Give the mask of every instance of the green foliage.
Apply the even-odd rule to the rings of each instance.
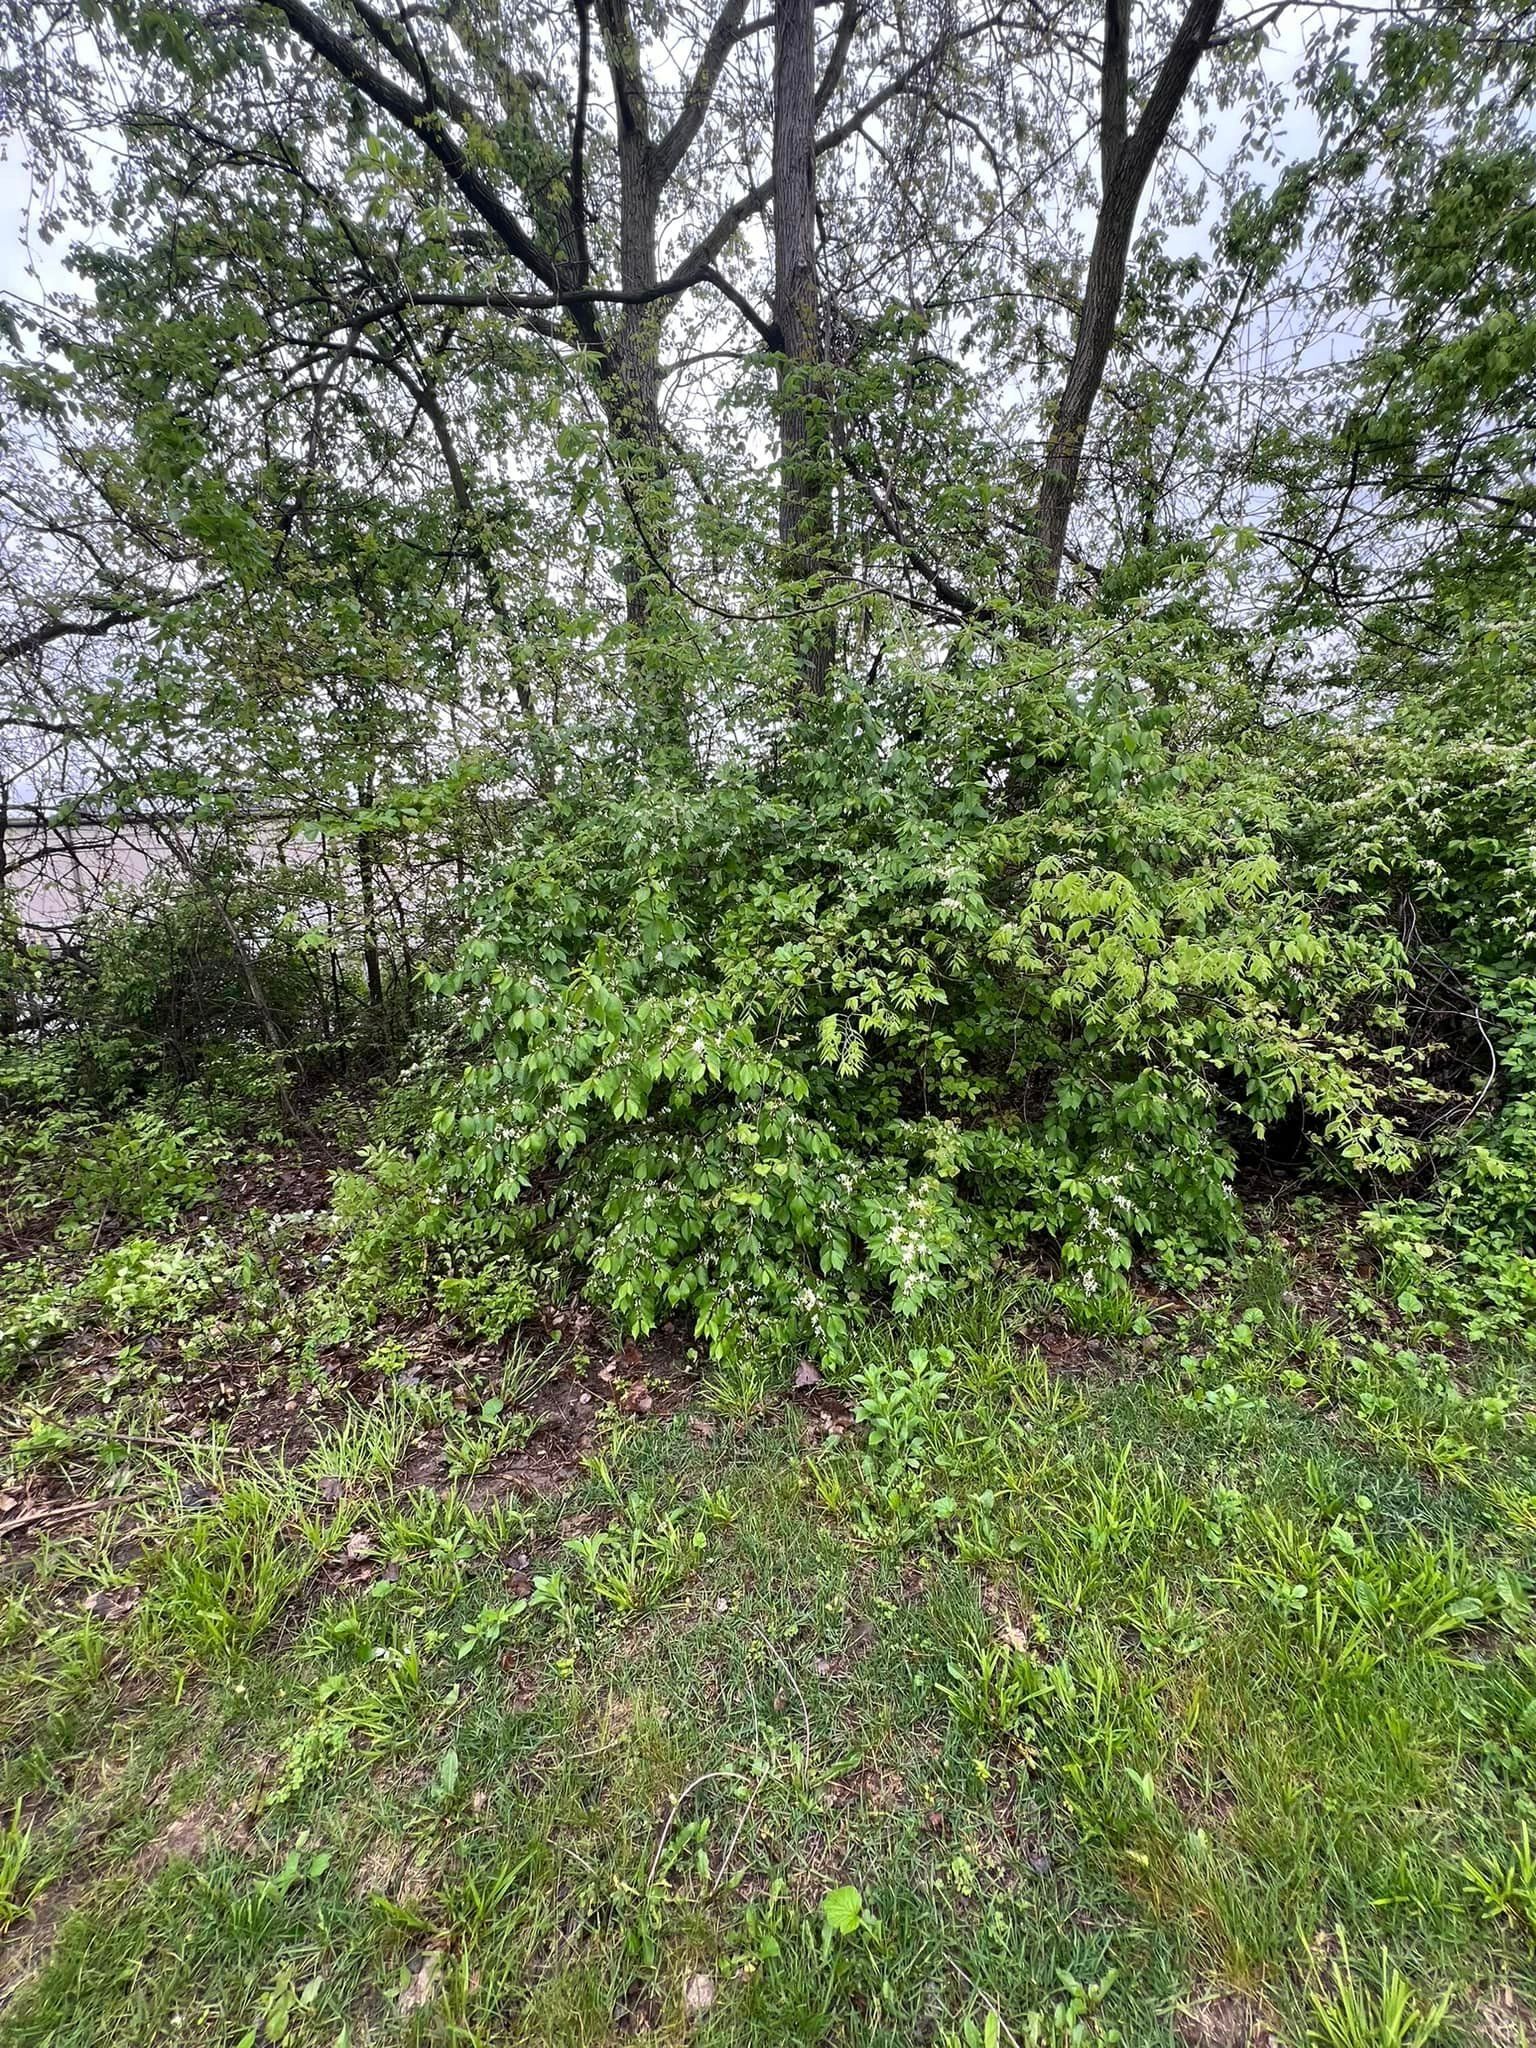
[[[1296,772],[1307,792],[1302,840],[1336,901],[1391,915],[1407,935],[1418,1033],[1430,1046],[1446,1098],[1423,1122],[1435,1180],[1412,1200],[1381,1203],[1369,1226],[1409,1313],[1429,1305],[1477,1338],[1525,1332],[1536,1295],[1536,871],[1529,856],[1536,830],[1536,752],[1529,737],[1536,661],[1528,599],[1522,594],[1461,618],[1448,645],[1394,676],[1395,714],[1369,735],[1320,734]]]
[[[1019,1734],[1029,1728],[1029,1711],[1045,1691],[1046,1681],[1036,1661],[1015,1643],[998,1640],[973,1627],[946,1660],[946,1677],[937,1686],[938,1695],[947,1703],[958,1728],[987,1741]]]
[[[219,1142],[188,1128],[176,1129],[154,1110],[139,1110],[101,1129],[92,1142],[75,1154],[65,1176],[65,1196],[80,1215],[94,1217],[105,1213],[139,1225],[162,1225],[189,1208],[208,1199],[215,1186],[226,1148]]]
[[[1428,2005],[1419,1999],[1410,1984],[1383,1951],[1377,1983],[1358,1981],[1346,1957],[1333,1966],[1331,1991],[1314,1995],[1307,2039],[1312,2048],[1422,2048],[1439,2033],[1450,2009],[1449,1994]]]
[[[628,1503],[625,1517],[604,1530],[567,1539],[566,1548],[573,1561],[579,1587],[601,1605],[623,1616],[648,1610],[673,1594],[702,1564],[708,1541],[702,1528],[687,1529],[673,1511],[653,1512],[651,1503],[638,1498]]]
[[[20,1801],[0,1825],[0,1928],[7,1928],[26,1915],[29,1893],[23,1877],[32,1838],[32,1828],[24,1822]]]
[[[1522,1822],[1518,1842],[1505,1854],[1462,1860],[1462,1876],[1465,1889],[1487,1919],[1509,1918],[1536,1937],[1536,1854],[1532,1848],[1528,1823]]]
[[[505,1340],[519,1325],[533,1315],[539,1299],[525,1261],[505,1255],[473,1273],[444,1275],[437,1284],[437,1303],[442,1312],[473,1335],[494,1343]]]
[[[73,1327],[76,1317],[69,1288],[53,1276],[40,1259],[11,1261],[0,1267],[0,1377],[8,1377],[24,1362],[36,1356]]]
[[[1206,741],[1197,722],[1102,685],[1081,702],[1014,669],[906,683],[841,706],[790,781],[732,771],[699,790],[651,790],[633,804],[563,806],[507,863],[438,995],[463,1022],[464,1063],[442,1060],[431,1158],[444,1190],[489,1233],[540,1238],[584,1263],[622,1323],[638,1332],[679,1309],[714,1346],[810,1344],[835,1357],[858,1299],[885,1300],[904,1317],[1038,1232],[1055,1239],[1084,1297],[1115,1290],[1140,1249],[1175,1257],[1232,1239],[1234,1138],[1303,1108],[1323,1147],[1354,1166],[1401,1167],[1411,1154],[1388,1113],[1409,1079],[1393,1041],[1404,954],[1385,926],[1329,924],[1281,859],[1277,783]],[[1021,785],[1018,802],[1000,811],[988,798],[1001,759]]]
[[[84,922],[69,953],[48,964],[33,998],[73,1057],[77,1087],[105,1102],[170,1070],[181,1083],[196,1076],[204,1048],[260,1045],[270,1022],[285,1043],[301,1047],[313,1032],[314,976],[285,921],[290,886],[283,878],[221,854],[191,880],[154,881],[95,912]],[[250,1090],[260,1070],[250,1055],[215,1055],[214,1077]]]
[[[108,1327],[125,1334],[150,1332],[189,1323],[202,1309],[218,1285],[222,1265],[216,1253],[147,1237],[133,1237],[98,1255],[87,1265],[78,1287],[81,1299],[95,1306]]]
[[[334,1178],[331,1195],[332,1209],[342,1232],[340,1246],[348,1296],[366,1317],[385,1309],[408,1312],[424,1300],[433,1263],[454,1228],[451,1214],[414,1157],[382,1146],[370,1152],[362,1172],[342,1172]]]
[[[225,1665],[241,1654],[262,1634],[312,1567],[313,1557],[287,1534],[282,1504],[257,1485],[230,1489],[213,1512],[190,1518],[150,1561],[148,1591],[135,1619],[142,1642],[152,1654],[170,1653],[198,1665]]]

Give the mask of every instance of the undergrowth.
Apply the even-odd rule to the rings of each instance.
[[[65,1157],[14,1161],[55,1225],[6,1277],[13,1347],[3,1411],[7,1569],[0,1615],[0,2039],[7,2043],[605,2042],[636,2033],[723,2043],[1141,2044],[1214,2040],[1342,2048],[1533,2039],[1536,1449],[1528,1352],[1507,1327],[1470,1338],[1459,1304],[1412,1294],[1366,1224],[1315,1198],[1256,1213],[1221,1273],[1181,1296],[1137,1284],[1128,1318],[1103,1317],[1078,1280],[1012,1266],[903,1317],[855,1313],[840,1353],[775,1376],[758,1350],[690,1358],[685,1322],[644,1349],[450,1207],[394,1138],[340,1167],[327,1205],[281,1203],[300,1162],[285,1139],[252,1148],[166,1222],[129,1221],[104,1186],[85,1235]],[[377,1121],[339,1101],[324,1126],[356,1147]]]

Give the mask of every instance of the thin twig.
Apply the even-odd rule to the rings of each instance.
[[[683,1788],[673,1802],[658,1839],[648,1875],[646,1888],[648,1893],[654,1885],[661,1856],[677,1816],[683,1805],[699,1787],[714,1780],[737,1777],[741,1774],[733,1769],[723,1769],[702,1774]]]
[[[1019,2048],[1018,2038],[1002,2015],[1000,2008],[989,1997],[986,2002],[990,2011],[997,2019],[999,2027],[1013,2048]],[[985,1997],[974,1981],[958,1963],[952,1963],[952,1967],[974,1995],[980,1998]]]
[[[712,1899],[726,1880],[739,1842],[747,1821],[768,1776],[766,1772],[760,1775],[744,1808],[720,1866],[718,1876],[708,1895]]]
[[[778,1648],[763,1631],[759,1629],[761,1639],[784,1671],[795,1693],[801,1709],[805,1738],[805,1759],[804,1770],[808,1782],[813,1744],[809,1712],[803,1692],[791,1667]]]
[[[0,1537],[16,1534],[45,1523],[67,1519],[102,1507],[104,1503],[99,1500],[89,1500],[26,1512],[0,1524]]]

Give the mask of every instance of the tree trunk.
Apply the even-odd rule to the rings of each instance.
[[[1048,439],[1035,511],[1035,592],[1042,603],[1051,604],[1057,595],[1071,513],[1076,499],[1085,440],[1114,340],[1123,298],[1130,249],[1143,193],[1200,58],[1209,47],[1221,15],[1223,0],[1190,0],[1133,133],[1128,131],[1130,0],[1106,0],[1100,112],[1101,201],[1089,262],[1074,351]]]
[[[8,784],[0,784],[0,944],[5,944],[10,921],[8,843],[10,789]],[[13,984],[8,978],[4,992],[0,996],[0,1036],[12,1036],[19,1030],[20,1012],[19,980]]]
[[[374,862],[371,835],[364,833],[359,835],[357,846],[357,862],[362,915],[362,950],[370,1009],[382,1010],[384,998],[378,934]]]
[[[774,187],[775,320],[781,355],[778,376],[780,479],[780,571],[783,581],[804,588],[811,615],[801,643],[801,685],[814,692],[824,685],[832,651],[829,616],[815,613],[816,587],[831,563],[832,505],[828,460],[827,393],[824,377],[815,248],[815,131],[816,109],[814,0],[781,0],[776,10],[773,161]]]
[[[611,455],[630,526],[617,564],[625,595],[629,657],[642,750],[661,764],[676,767],[688,757],[687,715],[679,662],[668,657],[664,631],[672,599],[673,484],[660,419],[660,339],[669,302],[661,298],[623,304],[605,354],[598,392],[612,435]],[[661,179],[636,35],[625,0],[599,0],[598,13],[614,93],[619,181],[619,272],[622,292],[644,293],[658,284],[657,244]]]

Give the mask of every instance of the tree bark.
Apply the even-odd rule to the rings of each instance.
[[[780,353],[778,376],[780,573],[784,582],[802,587],[810,613],[800,650],[801,683],[810,691],[823,688],[832,653],[829,625],[815,610],[817,585],[831,564],[832,504],[828,454],[827,389],[824,375],[815,244],[815,130],[817,113],[814,0],[779,0],[775,18],[773,174],[774,183],[775,323]]]
[[[362,953],[370,1008],[377,1011],[383,1008],[384,994],[378,932],[374,861],[371,834],[361,833],[357,843],[357,862],[362,918]]]
[[[1130,0],[1105,0],[1100,122],[1101,196],[1074,350],[1048,438],[1035,512],[1035,593],[1043,604],[1053,603],[1058,590],[1070,518],[1077,495],[1084,444],[1113,343],[1123,300],[1129,254],[1141,200],[1155,163],[1202,55],[1211,46],[1224,0],[1190,0],[1134,130],[1128,132]]]
[[[627,0],[597,0],[597,14],[611,79],[617,122],[620,290],[627,296],[617,311],[600,376],[599,393],[612,435],[612,459],[631,529],[621,548],[617,570],[624,590],[632,676],[643,752],[662,761],[680,762],[688,752],[687,715],[679,668],[660,643],[672,593],[671,564],[675,504],[660,415],[660,340],[671,300],[643,297],[658,287],[658,217],[674,138],[653,139],[649,101]]]

